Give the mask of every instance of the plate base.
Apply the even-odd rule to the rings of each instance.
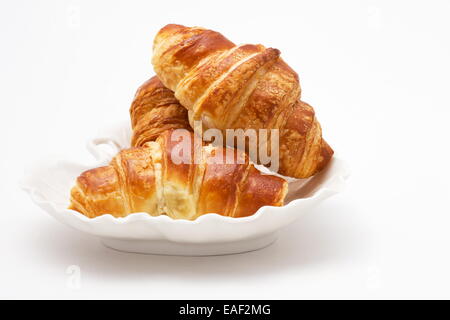
[[[276,232],[259,238],[238,241],[217,243],[182,243],[160,240],[136,240],[108,239],[104,238],[100,240],[106,247],[120,251],[145,254],[166,255],[191,256],[200,256],[223,255],[242,253],[261,249],[270,245],[278,238]]]

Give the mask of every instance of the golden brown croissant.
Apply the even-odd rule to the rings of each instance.
[[[217,213],[225,216],[240,217],[252,215],[263,205],[281,206],[287,191],[287,183],[284,179],[274,176],[261,174],[249,161],[245,154],[234,149],[200,145],[201,154],[197,157],[194,151],[193,134],[184,130],[182,135],[176,136],[181,130],[170,130],[161,134],[156,140],[139,147],[123,150],[111,161],[110,165],[86,171],[79,176],[71,192],[71,208],[91,218],[108,213],[116,217],[122,217],[135,212],[146,212],[154,216],[165,214],[176,219],[193,219],[207,213]],[[198,165],[193,159],[199,158]],[[185,161],[180,163],[180,159]]]
[[[192,125],[193,119],[201,119],[205,128],[216,128],[223,131],[227,129],[279,129],[279,174],[300,178],[306,178],[321,170],[332,157],[333,151],[322,137],[320,125],[311,106],[299,100],[301,91],[297,74],[281,59],[279,50],[258,45],[248,44],[237,46],[218,32],[197,27],[188,27],[171,24],[161,29],[154,40],[152,63],[157,74],[164,85],[175,92],[175,96],[189,111],[189,117]],[[271,142],[265,141],[266,146]]]
[[[188,114],[186,109],[180,105],[173,92],[165,87],[158,78],[154,76],[143,84],[137,91],[131,106],[130,111],[131,122],[133,133],[131,143],[133,147],[143,146],[146,142],[153,141],[164,131],[174,129],[184,129],[191,130],[188,119]]]

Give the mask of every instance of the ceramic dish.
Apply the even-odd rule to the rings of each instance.
[[[302,180],[289,178],[289,190],[284,207],[261,207],[255,215],[243,218],[230,218],[213,213],[204,215],[193,221],[171,219],[167,216],[153,217],[145,213],[136,213],[123,218],[116,218],[108,214],[91,219],[75,211],[68,209],[70,190],[79,174],[86,170],[107,164],[119,149],[129,147],[131,131],[128,124],[122,123],[101,132],[103,136],[90,140],[87,144],[87,148],[96,159],[96,163],[88,165],[66,160],[43,160],[35,163],[25,171],[21,184],[36,204],[60,222],[86,233],[99,237],[105,246],[123,251],[142,253],[177,255],[213,255],[237,253],[259,249],[269,245],[277,238],[278,231],[291,223],[315,205],[342,190],[349,173],[343,160],[335,156],[323,171],[311,178]],[[267,172],[265,168],[257,167],[261,170]]]

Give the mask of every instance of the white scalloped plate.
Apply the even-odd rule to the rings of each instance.
[[[153,217],[145,213],[136,213],[123,218],[116,218],[110,215],[104,215],[91,219],[75,211],[68,209],[70,190],[76,178],[80,173],[93,167],[105,165],[117,151],[117,149],[129,147],[130,129],[128,123],[121,123],[102,133],[105,138],[94,139],[88,142],[87,147],[97,160],[96,165],[90,166],[63,160],[59,161],[45,160],[33,163],[32,167],[26,169],[21,184],[35,203],[59,221],[76,229],[99,237],[104,245],[119,250],[132,252],[177,255],[213,255],[237,253],[255,250],[271,244],[277,238],[277,231],[291,223],[312,207],[327,198],[341,191],[349,174],[347,167],[341,159],[334,157],[325,170],[310,179],[300,180],[289,178],[289,190],[284,207],[262,207],[253,216],[242,218],[231,218],[212,213],[201,216],[194,221],[174,220],[166,216]],[[105,149],[105,145],[109,146],[109,153]],[[266,168],[257,167],[267,172]]]

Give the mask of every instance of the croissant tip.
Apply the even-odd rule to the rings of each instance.
[[[322,139],[322,145],[320,157],[321,160],[319,161],[317,169],[320,171],[328,164],[332,157],[334,153],[334,151],[325,140]]]
[[[270,50],[277,55],[280,55],[281,53],[281,51],[279,49],[270,47],[270,48],[267,49]]]
[[[177,24],[168,24],[166,25],[160,29],[158,33],[169,31],[173,31],[182,29],[186,28],[185,26]]]

